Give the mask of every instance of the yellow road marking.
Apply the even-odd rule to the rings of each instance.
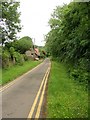
[[[45,82],[41,96],[40,101],[38,105],[37,111],[35,117],[36,118],[38,119],[40,115],[40,112],[43,100],[45,91],[46,85],[47,82],[50,69],[50,66],[48,70],[48,71]]]
[[[0,92],[1,92],[8,88],[14,84],[20,79],[22,78],[29,73],[36,69],[44,63],[42,61],[42,63],[38,65],[31,70],[26,73],[25,73],[21,76],[12,81],[6,85],[2,87],[1,85]]]
[[[32,118],[32,116],[36,106],[40,93],[44,83],[44,86],[43,90],[41,94],[40,100],[36,114],[36,115],[35,119],[36,117],[37,119],[40,114],[39,110],[40,112],[41,108],[41,107],[44,95],[47,81],[50,70],[50,68],[49,66],[45,74],[41,84],[38,92],[35,99],[33,104],[29,113],[28,118]],[[45,81],[45,85],[44,82],[44,80]],[[50,65],[51,67],[51,64]],[[38,113],[39,112],[39,115]]]
[[[48,68],[47,70],[42,81],[38,92],[35,99],[33,104],[29,113],[28,118],[32,118],[33,113],[38,100],[42,87],[46,76],[48,71]]]

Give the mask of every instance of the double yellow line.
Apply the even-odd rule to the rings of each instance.
[[[40,100],[38,104],[37,110],[34,118],[37,118],[38,119],[40,115],[40,112],[43,101],[45,91],[46,85],[50,71],[50,67],[48,67],[48,68],[41,83],[40,87],[35,99],[33,104],[29,113],[28,118],[32,118],[36,105],[38,101],[40,95],[40,99]],[[41,97],[40,94],[40,92],[41,93]],[[42,93],[41,91],[42,89]]]
[[[34,111],[38,101],[39,97],[40,97],[40,98],[37,109],[36,110],[35,118],[37,118],[38,119],[40,115],[40,112],[43,101],[45,90],[48,78],[50,71],[51,62],[50,65],[47,70],[42,81],[38,92],[35,99],[33,104],[29,113],[28,118],[32,118]],[[23,77],[37,68],[41,65],[44,63],[42,63],[40,64],[31,70],[19,77],[13,81],[1,88],[0,87],[0,92],[2,92],[8,88],[13,85],[19,80]]]

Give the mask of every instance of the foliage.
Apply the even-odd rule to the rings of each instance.
[[[45,58],[46,56],[46,52],[44,47],[43,46],[39,46],[40,58]]]
[[[2,46],[0,46],[0,67],[2,67]]]
[[[7,42],[5,43],[5,46],[3,46],[3,52],[6,51],[9,53],[9,59],[7,59],[7,55],[6,57],[5,60],[4,60],[4,58],[3,59],[4,60],[3,62],[4,64],[6,63],[6,64],[8,63],[9,64],[9,62],[12,62],[12,64],[19,64],[22,65],[23,64],[24,60],[26,61],[26,60],[28,60],[27,56],[23,55],[27,50],[29,50],[30,48],[32,48],[33,44],[31,38],[27,36],[20,39],[20,40],[16,40],[12,42]],[[6,66],[4,65],[5,67],[8,67],[9,65],[6,65]],[[4,53],[3,53],[4,56],[3,57],[5,56]],[[4,61],[6,61],[5,63]],[[5,52],[6,55],[6,52]]]
[[[21,29],[20,22],[20,18],[19,20],[20,14],[18,11],[18,8],[20,4],[19,2],[12,2],[12,0],[9,1],[9,0],[7,2],[3,2],[0,4],[0,8],[2,8],[2,18],[0,18],[1,29],[2,33],[2,44],[3,44],[7,41],[13,40],[16,39],[16,34],[18,31],[19,33]]]
[[[27,61],[29,60],[29,57],[25,54],[23,54],[24,60]]]
[[[10,54],[10,55],[13,61],[15,49],[12,47],[11,46],[9,50]]]
[[[2,68],[5,68],[9,66],[9,62],[10,56],[9,52],[6,50],[5,49],[2,53]]]
[[[14,56],[16,63],[16,64],[23,65],[24,59],[23,55],[17,52],[14,52]]]
[[[31,48],[32,48],[33,45],[32,40],[30,37],[26,36],[24,37],[19,40],[14,42],[13,46],[17,52],[18,51],[20,53],[24,54],[25,52]]]
[[[88,80],[89,82],[90,65],[89,63],[90,59],[89,54],[90,56],[90,41],[89,39],[90,33],[89,31],[90,21],[88,17],[90,9],[90,2],[72,2],[68,5],[64,5],[63,7],[58,6],[55,10],[49,22],[49,24],[51,28],[50,32],[46,35],[46,46],[47,50],[52,56],[57,58],[61,61],[65,62],[68,66],[68,67],[72,66],[71,69],[69,67],[70,76],[71,74],[74,78],[74,79],[85,82],[87,84]]]
[[[13,47],[15,50],[16,51],[22,54],[23,54],[28,50],[33,47],[33,43],[31,38],[27,36],[24,37],[18,40],[12,41],[14,42],[8,42],[10,43],[6,42],[5,45],[5,47],[8,49],[10,49],[10,47]]]
[[[14,65],[15,63],[18,64],[22,65],[24,61],[24,59],[23,55],[22,55],[19,53],[15,51],[14,47],[10,47],[9,52],[10,50],[11,59],[12,57],[13,62],[15,62]]]

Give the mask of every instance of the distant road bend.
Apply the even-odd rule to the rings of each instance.
[[[2,92],[2,118],[39,118],[40,116],[41,109],[43,102],[44,96],[46,85],[48,78],[48,77],[50,70],[50,63],[51,65],[49,58],[46,58],[39,66],[34,69],[30,71],[26,74],[21,77],[13,84],[8,87],[3,88],[1,92]]]

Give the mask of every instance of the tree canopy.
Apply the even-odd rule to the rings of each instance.
[[[59,6],[55,9],[53,14],[52,15],[50,21],[49,19],[49,24],[51,28],[51,31],[47,34],[45,40],[46,38],[46,45],[47,51],[49,51],[53,57],[57,57],[60,60],[68,64],[68,65],[72,65],[74,76],[78,78],[81,81],[88,81],[86,80],[90,78],[89,77],[88,73],[90,69],[89,70],[90,66],[89,64],[90,56],[90,42],[89,38],[90,34],[90,30],[89,25],[90,27],[90,21],[88,17],[89,16],[90,8],[90,2],[72,2],[68,5],[65,5],[62,7]]]
[[[8,41],[5,45],[5,46],[8,50],[10,47],[14,47],[15,50],[22,54],[23,54],[28,50],[33,47],[33,43],[31,38],[27,36],[26,36],[18,40],[15,40],[15,41],[8,43]]]
[[[6,41],[15,40],[16,39],[16,35],[18,31],[19,33],[21,29],[20,22],[20,18],[19,20],[20,14],[18,11],[18,6],[19,8],[20,4],[19,2],[12,2],[12,0],[10,0],[6,2],[2,2],[0,5],[1,10],[2,8],[2,18],[0,18],[1,29],[2,33],[2,43],[3,45]],[[1,39],[0,41],[1,43]]]

